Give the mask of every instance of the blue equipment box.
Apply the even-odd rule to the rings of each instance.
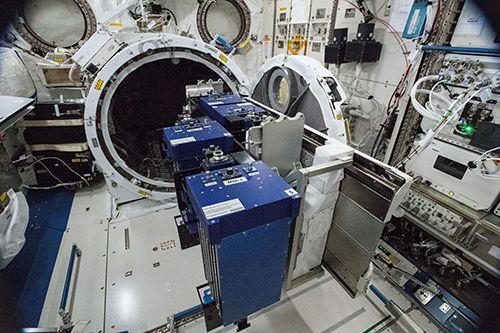
[[[299,214],[301,196],[293,189],[273,170],[260,161],[252,164],[245,164],[202,174],[186,177],[187,192],[199,222],[199,234],[203,257],[205,273],[220,312],[224,325],[230,325],[280,300],[282,284],[285,275],[288,255],[289,241],[294,219]]]
[[[206,115],[222,124],[226,128],[229,130],[236,130],[247,129],[258,124],[267,113],[264,109],[249,102],[243,102],[241,103],[232,104],[210,105],[202,108],[202,110]]]
[[[217,122],[206,118],[202,118],[197,121],[192,123],[169,127],[163,129],[166,146],[166,153],[169,158],[178,163],[180,170],[183,170],[200,166],[200,164],[204,157],[203,153],[203,149],[207,148],[212,145],[219,146],[224,153],[228,154],[232,152],[234,142],[233,135],[227,131],[224,127]]]
[[[240,96],[232,94],[227,94],[229,95],[211,95],[203,97],[200,98],[199,103],[200,106],[202,110],[203,111],[214,106],[232,104],[245,103],[245,102]]]

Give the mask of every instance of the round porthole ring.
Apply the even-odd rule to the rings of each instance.
[[[228,41],[231,45],[236,46],[240,44],[249,38],[250,33],[251,21],[251,14],[250,10],[246,4],[243,0],[225,0],[233,5],[236,9],[240,17],[241,25],[240,30],[236,38],[232,41]],[[199,4],[197,15],[197,24],[198,30],[203,41],[209,44],[214,38],[208,30],[207,21],[207,16],[210,9],[214,2],[213,0],[205,0]],[[220,49],[222,50],[222,47],[219,45],[215,45]]]
[[[32,51],[41,56],[45,56],[49,52],[53,51],[59,45],[54,45],[49,43],[39,36],[33,31],[24,18],[24,8],[20,7],[18,17],[15,28],[24,40],[32,46]],[[82,38],[79,41],[72,45],[60,46],[58,47],[78,47],[80,43],[87,41],[96,31],[97,27],[97,20],[93,11],[89,3],[85,0],[72,0],[79,8],[85,21],[85,31]]]
[[[267,83],[268,88],[266,93],[270,106],[274,109],[280,112],[284,113],[289,107],[293,97],[297,95],[296,87],[297,87],[295,78],[293,74],[290,70],[285,67],[275,67],[270,73]],[[280,103],[277,99],[277,95],[278,91],[275,89],[279,89],[279,85],[283,79],[287,81],[288,87],[288,97],[286,103]]]

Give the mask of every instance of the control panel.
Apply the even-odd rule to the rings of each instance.
[[[324,57],[325,47],[328,43],[329,27],[329,23],[331,19],[331,2],[319,1],[313,1],[312,3],[310,19],[307,55],[314,58],[319,61],[323,61]]]
[[[447,54],[444,58],[439,74],[444,80],[434,83],[432,88],[434,99],[429,98],[429,107],[441,110],[444,114],[449,102],[461,94],[467,91],[467,98],[462,99],[458,114],[437,134],[428,147],[406,164],[406,171],[421,177],[428,186],[461,203],[475,210],[492,211],[498,194],[500,167],[497,149],[500,145],[500,58],[496,57],[458,54]],[[433,126],[430,122],[422,121],[422,130],[426,131]],[[452,234],[453,228],[445,225],[446,234]]]
[[[376,258],[379,258],[375,263],[390,279],[394,283],[403,291],[407,298],[411,300],[415,303],[422,309],[424,314],[435,323],[449,332],[483,332],[488,330],[484,323],[475,310],[464,303],[444,288],[438,281],[430,277],[426,271],[419,268],[384,240],[380,242],[376,250]]]
[[[495,57],[447,54],[439,73],[446,81],[443,86],[435,86],[435,91],[446,98],[451,99],[453,95],[461,93],[465,89],[474,87],[476,94],[465,105],[459,114],[458,118],[451,127],[443,130],[439,137],[455,145],[474,151],[482,152],[500,146],[500,73],[498,69],[500,65],[500,59]],[[486,89],[481,89],[489,86],[492,90]]]
[[[456,86],[465,88],[474,84],[478,84],[485,86],[492,84],[496,86],[495,92],[500,92],[500,72],[498,71],[499,59],[495,57],[477,56],[465,55],[449,54],[446,56],[439,74],[450,78],[450,83]]]
[[[402,205],[408,213],[423,222],[453,239],[457,238],[471,225],[463,217],[441,205],[435,201],[416,191],[410,190],[403,201]]]
[[[280,54],[287,53],[288,43],[289,29],[289,25],[291,13],[291,0],[279,0],[276,4],[276,11],[275,15],[276,19],[275,26],[275,31],[274,44],[275,44],[273,56]]]

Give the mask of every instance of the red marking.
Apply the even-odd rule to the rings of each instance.
[[[170,249],[172,249],[176,247],[176,241],[174,240],[169,240],[160,243],[160,247],[162,251],[166,251]]]

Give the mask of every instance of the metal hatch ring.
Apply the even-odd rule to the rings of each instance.
[[[234,6],[238,12],[240,19],[241,25],[238,34],[232,41],[228,41],[231,45],[236,46],[240,44],[249,38],[251,23],[251,11],[243,0],[225,0]],[[213,0],[203,0],[200,4],[198,8],[197,15],[197,24],[198,30],[203,41],[209,44],[214,38],[208,29],[207,16],[211,7],[215,1]],[[217,45],[217,47],[221,49],[221,47]]]
[[[16,31],[20,34],[22,38],[32,46],[32,51],[44,57],[48,52],[52,52],[57,46],[67,48],[74,47],[78,47],[81,42],[84,42],[90,38],[97,30],[97,20],[91,7],[86,0],[72,0],[79,8],[85,21],[85,29],[81,39],[76,43],[72,45],[55,45],[39,36],[29,25],[26,21],[24,11],[24,7],[20,9],[15,26]]]

